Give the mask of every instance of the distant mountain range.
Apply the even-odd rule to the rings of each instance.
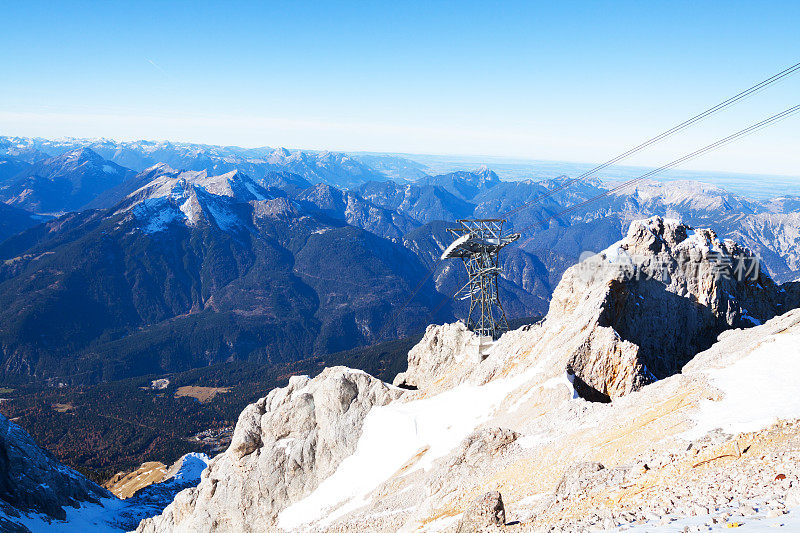
[[[7,204],[38,213],[60,213],[81,209],[103,192],[130,179],[136,173],[111,161],[105,160],[89,148],[77,148],[60,155],[43,159],[37,159],[29,165],[25,165],[19,173],[0,181],[0,198]]]
[[[87,148],[108,161],[139,172],[160,163],[184,170],[205,170],[212,174],[220,174],[239,169],[256,179],[264,178],[271,171],[287,171],[301,176],[314,183],[324,183],[340,187],[352,187],[370,180],[406,177],[413,179],[428,175],[422,171],[423,166],[403,158],[389,155],[350,155],[339,152],[296,150],[266,147],[249,149],[188,143],[144,141],[120,142],[105,140],[77,139],[51,140],[36,138],[0,137],[0,153],[15,159],[17,165],[33,164],[57,156]],[[0,166],[0,180],[4,177]]]
[[[393,314],[425,274],[424,264],[408,248],[337,218],[337,211],[307,195],[301,200],[291,199],[286,193],[236,171],[211,177],[204,171],[175,171],[163,164],[144,173],[150,181],[110,209],[71,213],[31,229],[0,244],[0,257],[10,259],[0,268],[1,340],[6,376],[58,377],[68,381],[88,381],[191,368],[231,359],[276,362],[336,351],[403,335],[426,325],[438,300],[432,285],[397,317]]]
[[[755,201],[697,181],[649,182],[611,194],[601,181],[565,182],[566,178],[505,182],[489,169],[427,176],[419,166],[400,158],[266,149],[243,149],[174,143],[90,141],[54,141],[0,137],[0,229],[0,321],[0,354],[4,379],[49,379],[66,383],[89,382],[186,369],[224,361],[280,362],[352,348],[420,331],[426,324],[464,315],[466,302],[447,300],[466,281],[463,267],[455,261],[439,262],[441,251],[453,239],[445,229],[460,217],[506,217],[508,231],[524,230],[521,241],[502,252],[501,295],[509,318],[542,315],[562,274],[585,251],[597,251],[620,239],[631,220],[660,215],[715,229],[722,238],[733,238],[760,254],[770,275],[778,281],[800,278],[800,196]],[[66,213],[44,222],[37,213]]]

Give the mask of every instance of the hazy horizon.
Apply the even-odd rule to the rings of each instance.
[[[513,181],[530,179],[535,181],[563,176],[574,177],[591,170],[603,161],[595,162],[516,158],[499,156],[452,154],[431,154],[342,150],[317,150],[298,147],[276,146],[246,146],[227,144],[194,143],[175,139],[145,139],[123,140],[106,137],[30,137],[0,134],[0,137],[35,139],[59,142],[64,141],[90,143],[105,141],[117,143],[132,142],[185,144],[250,150],[283,148],[292,151],[342,153],[357,156],[380,156],[399,157],[424,166],[427,173],[433,175],[462,170],[470,171],[484,166],[495,172],[504,180]],[[785,195],[797,195],[796,189],[800,175],[789,175],[692,169],[678,166],[661,172],[649,178],[655,181],[668,181],[687,180],[701,182],[721,187],[730,192],[755,199],[767,199]],[[635,178],[658,167],[616,164],[588,176],[609,183]],[[754,179],[763,180],[757,183]]]
[[[472,3],[412,5],[339,3],[185,6],[144,1],[136,4],[30,2],[5,5],[0,64],[10,75],[0,87],[0,129],[20,135],[45,137],[178,138],[195,143],[253,146],[297,146],[309,150],[427,154],[464,154],[553,161],[603,161],[796,63],[800,4],[786,1],[730,6],[726,3],[588,3],[575,10],[570,5],[512,2],[498,6]],[[800,75],[794,75],[625,162],[635,166],[658,166],[798,103]],[[800,165],[800,130],[797,116],[692,162],[696,169],[795,176]]]

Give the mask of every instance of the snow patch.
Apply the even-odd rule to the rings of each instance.
[[[179,208],[182,213],[186,216],[188,222],[192,225],[196,224],[200,217],[200,207],[195,205],[191,196],[186,201],[181,204]]]
[[[571,399],[577,399],[579,396],[574,387],[574,375],[567,372],[557,377],[548,380],[542,384],[542,388],[555,388],[560,385],[565,385],[569,391]]]
[[[292,453],[289,447],[292,442],[296,440],[295,438],[288,437],[286,438],[282,438],[275,442],[275,446],[280,449],[284,450],[286,456],[288,456]]]
[[[216,203],[218,202],[210,201],[205,204],[208,210],[214,219],[219,228],[226,231],[236,228],[239,224],[238,218],[225,208]]]
[[[781,419],[800,418],[800,396],[797,392],[797,377],[800,373],[800,335],[785,333],[773,337],[759,346],[748,355],[733,364],[723,368],[706,371],[715,387],[719,388],[724,394],[720,401],[705,400],[695,415],[696,426],[681,435],[685,439],[696,439],[717,428],[729,434],[760,430]]]
[[[252,182],[248,180],[244,182],[247,190],[252,194],[256,201],[262,201],[266,199],[256,188]]]
[[[764,533],[777,531],[800,531],[800,510],[795,509],[788,514],[775,518],[766,518],[762,515],[751,517],[736,517],[730,521],[741,524],[733,528],[720,524],[714,527],[714,531],[732,529],[737,532],[746,533]],[[695,517],[679,517],[667,524],[661,525],[653,521],[649,521],[639,525],[634,525],[625,531],[632,533],[672,533],[678,531],[708,531],[706,524],[709,520],[710,516],[699,516]]]
[[[208,465],[210,459],[207,454],[201,453],[194,452],[184,455],[181,461],[180,466],[176,473],[171,476],[167,479],[174,479],[181,482],[199,481],[202,473]]]
[[[320,519],[319,525],[323,526],[364,505],[371,491],[409,462],[417,460],[412,469],[429,468],[433,461],[447,454],[478,426],[489,419],[508,395],[539,372],[538,365],[522,374],[511,378],[496,380],[480,386],[465,383],[432,397],[408,402],[394,402],[371,410],[365,418],[361,436],[354,453],[343,461],[334,473],[322,482],[310,495],[286,508],[278,515],[278,526],[284,529],[293,530]]]
[[[155,199],[153,200],[146,200],[134,207],[133,213],[136,218],[144,221],[145,225],[141,228],[144,233],[151,234],[166,230],[169,224],[179,218],[178,212],[175,208],[162,199]]]
[[[517,439],[516,443],[521,447],[525,449],[529,449],[545,443],[553,441],[556,437],[552,434],[547,432],[543,432],[531,435],[527,435],[518,439]]]
[[[100,504],[86,503],[77,508],[65,506],[66,520],[54,520],[46,515],[33,513],[29,514],[22,514],[20,518],[13,517],[9,519],[22,524],[33,532],[40,533],[85,533],[89,531],[101,533],[125,531],[125,528],[117,524],[118,515],[126,508],[127,504],[122,500],[114,498],[102,499]]]

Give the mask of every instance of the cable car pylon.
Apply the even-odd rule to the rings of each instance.
[[[468,281],[454,296],[470,300],[469,311],[466,321],[467,327],[481,338],[490,338],[495,341],[503,332],[508,330],[508,322],[499,298],[498,287],[498,280],[501,270],[499,263],[499,252],[505,246],[519,239],[520,233],[502,235],[505,219],[462,219],[457,221],[459,227],[446,229],[456,238],[441,255],[442,260],[450,258],[461,258],[467,271]]]

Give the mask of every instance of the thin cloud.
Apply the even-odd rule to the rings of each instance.
[[[155,68],[160,72],[167,78],[169,79],[170,77],[168,73],[160,66],[149,58],[145,58],[147,62],[148,62]]]

